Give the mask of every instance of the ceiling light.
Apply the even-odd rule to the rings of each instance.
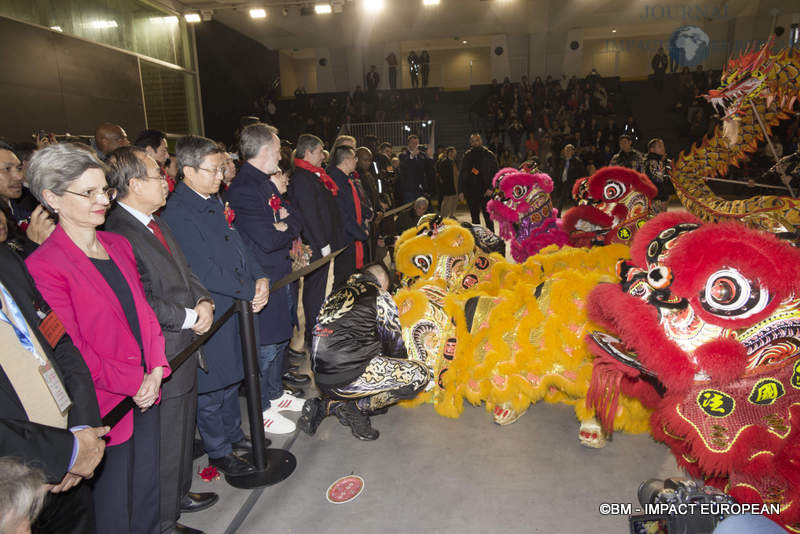
[[[115,20],[96,20],[94,21],[90,21],[89,24],[90,27],[96,29],[106,29],[115,28],[119,26]]]
[[[364,0],[363,5],[366,10],[376,12],[382,10],[384,6],[384,0]]]
[[[466,40],[462,40],[462,44],[468,44],[468,41]]]
[[[616,33],[617,31],[616,29],[612,29],[611,31],[612,33]]]
[[[57,26],[50,26],[50,29],[55,31],[62,32],[63,32],[63,30],[60,26],[56,25]]]
[[[251,18],[256,19],[266,18],[266,13],[265,9],[261,8],[254,8],[249,10],[249,14]]]
[[[151,23],[158,24],[169,24],[171,25],[178,24],[179,20],[177,16],[168,16],[164,17],[152,17],[149,19]]]
[[[423,0],[423,5],[438,5],[440,2],[440,0]]]
[[[197,13],[186,13],[184,16],[186,22],[191,23],[197,23],[201,22],[201,16]]]
[[[315,13],[320,14],[327,14],[332,12],[332,9],[330,4],[318,4],[314,5]]]

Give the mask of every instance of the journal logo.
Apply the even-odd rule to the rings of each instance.
[[[669,39],[669,54],[671,59],[681,66],[689,67],[693,67],[703,62],[708,56],[711,49],[709,36],[702,30],[695,26],[681,26],[672,33]]]

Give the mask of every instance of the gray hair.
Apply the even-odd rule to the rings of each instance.
[[[242,130],[240,137],[239,148],[242,159],[247,161],[256,157],[263,146],[274,143],[278,132],[277,128],[261,122],[249,125]]]
[[[108,169],[107,165],[102,162],[91,148],[85,145],[77,143],[61,143],[49,145],[35,152],[30,162],[27,172],[30,191],[45,208],[52,212],[53,208],[44,200],[43,190],[49,190],[58,196],[62,196],[71,183],[77,179],[85,172],[90,169],[99,169],[105,173]]]
[[[179,138],[176,143],[175,148],[180,170],[187,166],[194,168],[199,168],[204,158],[210,155],[224,152],[213,140],[199,136],[190,135]]]
[[[316,147],[323,144],[322,140],[317,136],[310,134],[301,134],[298,139],[295,154],[296,158],[303,159],[305,156],[306,151],[312,151],[316,149]]]
[[[429,202],[427,198],[423,197],[418,197],[414,202],[414,208],[420,207],[423,206],[427,209],[429,205]]]
[[[126,146],[114,150],[109,156],[108,160],[110,168],[107,174],[107,179],[109,186],[117,189],[119,197],[123,199],[128,195],[130,179],[147,176],[147,168],[145,163],[141,158],[147,154],[145,149],[135,146]]]
[[[42,507],[45,495],[44,487],[45,477],[41,471],[27,466],[16,459],[9,457],[0,458],[0,532],[14,532],[19,525],[26,521],[31,524],[35,521]]]

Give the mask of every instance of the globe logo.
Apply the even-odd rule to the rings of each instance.
[[[669,39],[669,54],[671,59],[681,66],[688,67],[693,67],[703,62],[708,56],[710,52],[710,40],[707,34],[699,28],[694,26],[682,26],[673,32]]]

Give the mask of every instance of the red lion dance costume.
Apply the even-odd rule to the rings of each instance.
[[[800,251],[770,235],[746,228],[737,223],[705,224],[686,212],[661,214],[638,231],[631,248],[632,262],[619,262],[621,285],[601,284],[588,297],[588,316],[621,339],[596,332],[589,337],[590,348],[597,357],[586,403],[595,407],[604,428],[612,428],[617,395],[622,392],[654,408],[651,421],[653,436],[670,447],[679,464],[693,477],[702,477],[742,503],[778,503],[782,512],[773,518],[790,532],[800,532]]]

